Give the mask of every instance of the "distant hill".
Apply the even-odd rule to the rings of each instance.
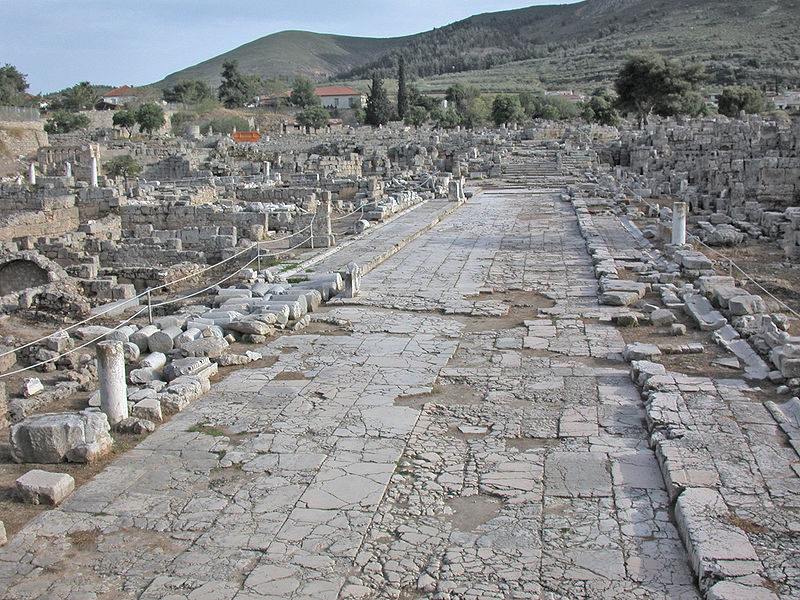
[[[404,38],[357,38],[300,32],[284,32],[268,36],[169,76],[157,85],[171,85],[183,78],[198,78],[217,86],[223,60],[236,57],[243,72],[267,77],[301,75],[346,82],[366,79],[375,70],[384,77],[395,77],[398,55],[405,56],[407,72],[424,91],[440,91],[456,80],[475,84],[487,91],[507,91],[536,88],[571,88],[589,91],[600,85],[609,85],[627,53],[651,48],[670,57],[705,62],[709,76],[708,85],[713,88],[736,84],[800,88],[800,0],[670,0],[658,3],[651,0],[588,0],[577,4],[541,6],[478,15],[433,30]]]
[[[382,55],[406,43],[407,38],[368,38],[341,36],[300,31],[284,31],[260,38],[228,52],[167,76],[161,81],[154,84],[159,87],[170,87],[182,79],[200,79],[215,87],[219,86],[223,62],[233,59],[238,61],[240,70],[246,74],[255,74],[264,79],[279,77],[291,79],[298,74],[320,80],[362,64],[378,55]]]

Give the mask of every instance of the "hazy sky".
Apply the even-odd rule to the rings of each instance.
[[[336,2],[312,0],[0,0],[0,64],[9,63],[27,75],[31,93],[56,91],[85,80],[98,84],[121,85],[143,85],[271,33],[291,29],[369,37],[390,37],[412,34],[439,27],[472,15],[533,5],[574,3],[564,0],[343,0]]]

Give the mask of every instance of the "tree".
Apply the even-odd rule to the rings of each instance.
[[[297,115],[297,121],[303,126],[307,128],[313,128],[315,132],[320,128],[327,125],[330,116],[327,110],[320,106],[310,106]]]
[[[405,72],[405,62],[403,57],[401,56],[398,63],[398,81],[397,104],[397,111],[398,117],[402,120],[408,111],[409,107],[409,97],[406,85]]]
[[[725,88],[722,93],[717,99],[719,112],[724,115],[733,118],[738,117],[740,112],[743,111],[748,114],[757,114],[765,111],[765,100],[762,92],[752,88],[734,86]]]
[[[69,133],[76,130],[88,127],[90,120],[87,115],[77,114],[64,110],[57,110],[44,125],[44,130],[49,134],[56,134]]]
[[[604,125],[617,127],[621,125],[621,118],[615,106],[616,100],[608,90],[600,89],[595,91],[594,95],[584,104],[582,114],[583,118],[589,122],[594,122]]]
[[[404,122],[415,127],[421,127],[428,119],[428,113],[424,107],[417,105],[409,107],[409,108],[405,115]]]
[[[369,88],[369,92],[365,112],[365,123],[375,126],[387,124],[392,114],[392,108],[383,84],[376,72],[372,77],[372,82]]]
[[[213,97],[213,93],[210,87],[204,81],[192,79],[183,79],[171,88],[167,88],[163,90],[163,99],[167,102],[174,103],[195,104]]]
[[[127,156],[118,156],[103,164],[103,169],[107,175],[114,177],[124,176],[124,177],[136,175],[141,172],[142,168],[131,156],[125,155]]]
[[[460,113],[464,111],[469,100],[480,97],[480,90],[475,87],[458,83],[447,88],[445,96],[449,103],[454,104],[453,108]]]
[[[151,138],[154,131],[165,125],[166,121],[162,107],[156,104],[150,103],[144,103],[136,110],[135,117],[136,123],[138,123],[139,127],[142,132],[147,132]]]
[[[77,111],[91,109],[95,106],[100,97],[95,87],[87,81],[83,81],[64,91],[62,99],[62,105],[66,110]]]
[[[218,90],[218,97],[225,107],[230,108],[234,108],[244,106],[252,100],[252,92],[250,83],[244,75],[238,70],[238,63],[235,59],[223,62],[223,69],[221,75],[223,80]]]
[[[687,96],[704,77],[702,67],[698,65],[684,66],[652,53],[646,53],[630,56],[617,75],[615,82],[615,88],[618,95],[618,103],[622,110],[637,113],[640,128],[647,124],[649,116],[654,112],[661,115],[679,114],[685,108]]]
[[[23,103],[25,93],[28,88],[27,75],[20,73],[13,65],[6,64],[0,68],[0,105],[14,106]]]
[[[289,98],[291,104],[304,109],[311,106],[320,104],[320,98],[316,95],[313,83],[308,79],[304,77],[297,77],[294,81],[292,91]]]
[[[511,123],[520,123],[525,116],[518,97],[506,94],[498,94],[494,99],[492,104],[491,115],[495,125],[499,126]]]
[[[112,119],[112,123],[114,127],[120,127],[126,130],[130,139],[133,127],[137,121],[135,111],[127,110],[120,110],[115,112]]]

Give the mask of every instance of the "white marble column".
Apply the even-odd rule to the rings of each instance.
[[[123,348],[123,343],[118,341],[104,341],[97,344],[98,372],[101,409],[107,416],[109,423],[113,425],[128,417],[127,388],[125,377],[125,364]]]
[[[672,236],[671,241],[673,245],[682,245],[686,243],[686,230],[687,206],[685,202],[673,202],[673,213]]]

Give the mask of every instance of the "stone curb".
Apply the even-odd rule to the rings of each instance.
[[[650,445],[656,454],[660,470],[670,497],[674,501],[675,523],[687,552],[700,589],[707,600],[777,600],[777,596],[764,586],[758,574],[763,571],[763,566],[745,533],[728,520],[730,512],[723,498],[715,488],[719,483],[716,473],[707,468],[711,457],[691,450],[680,442],[688,426],[680,421],[681,406],[685,407],[685,402],[673,379],[660,364],[647,361],[630,360],[632,379],[639,389],[646,408],[646,417]],[[616,271],[613,257],[595,227],[584,201],[573,197],[571,201],[589,255],[602,261],[607,268]],[[599,279],[602,273],[595,268],[595,276]]]
[[[453,206],[447,208],[439,214],[415,233],[408,236],[396,244],[390,249],[382,253],[369,262],[365,263],[361,270],[362,276],[381,264],[398,252],[407,245],[420,237],[440,222],[440,221],[454,212],[464,203],[462,202],[452,202]]]

